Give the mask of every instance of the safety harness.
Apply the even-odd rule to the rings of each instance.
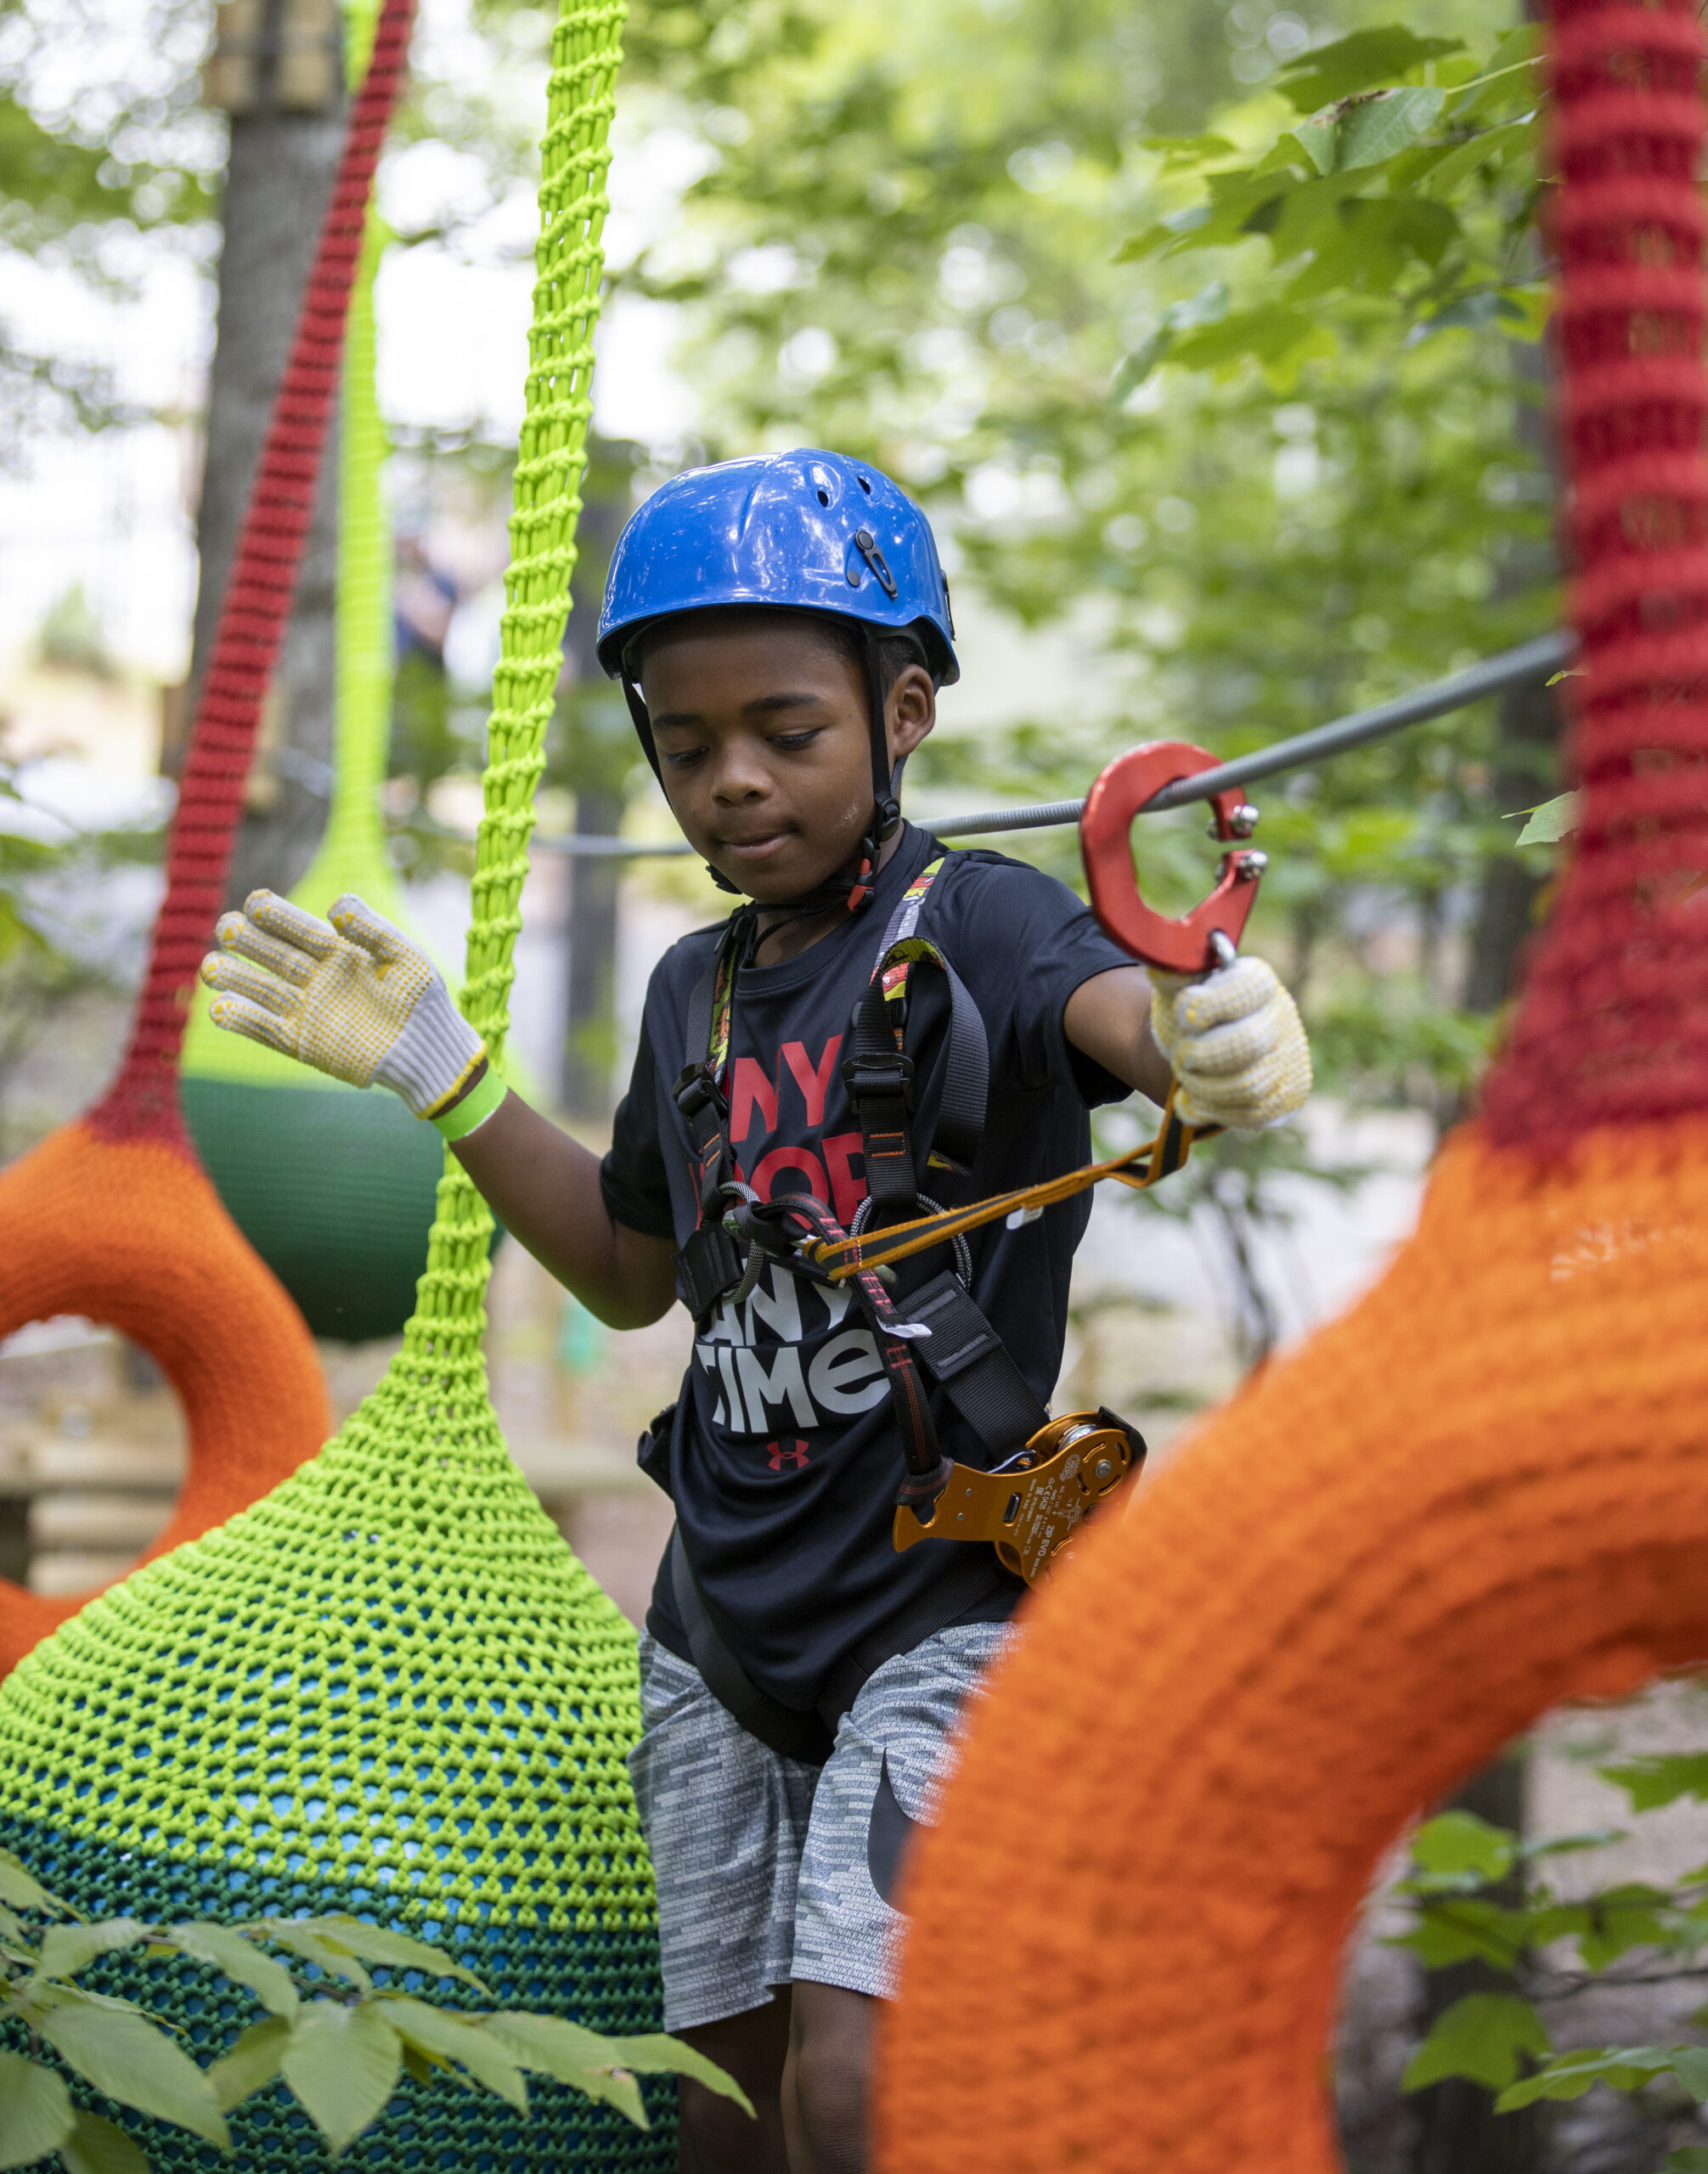
[[[691,1000],[687,1047],[707,1051],[679,1074],[674,1094],[694,1141],[700,1221],[676,1259],[678,1292],[698,1326],[721,1304],[745,1300],[769,1259],[807,1281],[846,1287],[871,1332],[895,1411],[906,1469],[896,1497],[892,1541],[899,1552],[931,1538],[988,1543],[865,1639],[838,1665],[812,1715],[783,1706],[753,1682],[695,1575],[678,1528],[671,1558],[674,1591],[696,1663],[711,1690],[750,1732],[790,1757],[826,1757],[839,1717],[874,1668],[967,1614],[1009,1574],[1034,1584],[1071,1544],[1093,1510],[1144,1462],[1146,1446],[1138,1431],[1108,1408],[1051,1417],[972,1298],[966,1233],[1001,1218],[1013,1229],[1106,1178],[1143,1191],[1183,1166],[1193,1142],[1220,1129],[1189,1127],[1177,1114],[1171,1087],[1157,1135],[1130,1151],[1037,1184],[961,1205],[937,1201],[922,1189],[922,1170],[949,1194],[969,1188],[984,1127],[989,1045],[977,1008],[950,962],[920,927],[926,899],[951,866],[940,846],[896,907],[851,1022],[843,1076],[860,1133],[868,1196],[848,1231],[815,1197],[792,1193],[766,1202],[738,1176],[724,1087],[737,974],[755,938],[757,908],[737,910]],[[1236,788],[1212,796],[1213,833],[1228,845],[1211,895],[1184,918],[1162,916],[1139,898],[1128,841],[1133,816],[1170,782],[1215,766],[1214,755],[1187,742],[1152,742],[1115,759],[1095,782],[1082,817],[1081,840],[1093,908],[1106,931],[1138,960],[1195,974],[1232,960],[1262,870],[1263,856],[1237,849],[1256,818]],[[922,966],[944,977],[950,1004],[940,1111],[922,1166],[915,1131],[915,1067],[905,1048],[910,987]],[[937,1441],[922,1368],[985,1445],[992,1461],[984,1470],[949,1460]],[[904,1321],[889,1296],[894,1262],[948,1242],[956,1261],[909,1296]]]
[[[766,1202],[739,1176],[724,1089],[737,978],[753,938],[755,909],[734,914],[690,1002],[687,1047],[706,1052],[681,1072],[673,1093],[693,1143],[700,1221],[676,1258],[678,1293],[699,1326],[724,1303],[741,1304],[769,1261],[809,1281],[844,1284],[874,1338],[899,1432],[906,1470],[896,1498],[895,1546],[936,1537],[995,1542],[994,1554],[979,1549],[856,1647],[832,1674],[814,1715],[782,1706],[753,1681],[717,1609],[700,1588],[679,1529],[670,1559],[673,1590],[696,1662],[711,1690],[747,1729],[790,1757],[827,1757],[837,1721],[874,1668],[969,1613],[1017,1575],[1033,1582],[1099,1501],[1144,1460],[1145,1444],[1136,1429],[1108,1411],[1053,1420],[971,1296],[971,1258],[958,1231],[947,1232],[957,1259],[895,1307],[888,1264],[864,1264],[860,1248],[891,1239],[883,1215],[952,1217],[955,1212],[922,1190],[922,1178],[950,1195],[969,1186],[982,1140],[989,1079],[988,1038],[976,1005],[953,966],[919,925],[927,898],[953,865],[939,848],[900,900],[883,934],[872,974],[853,1012],[842,1074],[861,1136],[868,1194],[849,1231],[813,1196],[791,1193]],[[928,1150],[916,1138],[914,1062],[905,1049],[910,992],[922,969],[942,975],[950,1000],[942,1095]],[[939,1445],[925,1377],[939,1387],[990,1453],[989,1472],[951,1462]],[[1177,1168],[1191,1135],[1175,1125]]]

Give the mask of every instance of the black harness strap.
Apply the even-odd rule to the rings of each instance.
[[[915,1066],[898,1044],[898,1029],[883,983],[887,954],[854,1009],[843,1076],[861,1134],[867,1188],[875,1208],[914,1209],[921,1186],[912,1136]],[[978,1009],[953,968],[933,950],[909,960],[911,967],[931,965],[945,975],[951,1007],[940,1104],[931,1148],[933,1157],[958,1173],[970,1173],[979,1149],[988,1098],[989,1044]]]
[[[674,1259],[678,1296],[697,1324],[741,1280],[744,1261],[740,1248],[723,1226],[723,1188],[733,1174],[733,1157],[728,1135],[728,1102],[710,1059],[719,982],[727,960],[739,957],[747,940],[751,913],[737,912],[727,926],[713,960],[696,986],[690,1000],[685,1048],[707,1053],[682,1070],[672,1092],[693,1141],[700,1223]]]
[[[982,1440],[999,1452],[1017,1450],[1050,1422],[1048,1411],[1034,1393],[1013,1359],[952,1270],[945,1270],[905,1300],[909,1318],[928,1326],[933,1333],[918,1344],[918,1358]]]

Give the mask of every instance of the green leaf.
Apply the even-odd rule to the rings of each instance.
[[[39,2066],[18,2053],[0,2050],[0,2168],[9,2169],[29,2166],[58,2148],[71,2132],[76,2117],[64,2080],[51,2070]]]
[[[446,1950],[395,1930],[373,1926],[352,1916],[339,1915],[290,1922],[300,1929],[305,1929],[345,1952],[375,1965],[420,1971],[430,1977],[456,1979],[491,1998],[490,1991],[474,1974],[456,1962]]]
[[[149,1928],[139,1920],[121,1918],[89,1924],[54,1925],[46,1929],[42,1940],[37,1974],[44,1979],[70,1980],[102,1955],[132,1946],[149,1935]]]
[[[1158,136],[1141,139],[1140,148],[1161,155],[1166,171],[1199,165],[1236,155],[1237,148],[1229,140],[1213,132],[1188,136]]]
[[[1518,2076],[1523,2054],[1546,2056],[1551,2049],[1547,2032],[1531,2002],[1515,1994],[1474,1993],[1462,1997],[1440,2015],[1405,2070],[1401,2089],[1409,2093],[1449,2077],[1463,2076],[1497,2090],[1513,2083]]]
[[[1580,1952],[1586,1968],[1597,1973],[1634,1947],[1663,1944],[1669,1930],[1661,1913],[1670,1906],[1672,1897],[1650,1887],[1634,1884],[1591,1895],[1582,1906],[1589,1923],[1578,1935]]]
[[[36,2030],[67,2063],[110,2098],[188,2129],[224,2149],[229,2141],[223,2118],[205,2073],[171,2038],[141,2015],[91,2002],[79,2002],[49,2008],[37,2017]]]
[[[248,1929],[252,1935],[282,1946],[321,1970],[327,1976],[341,1979],[364,1993],[372,1991],[372,1980],[351,1952],[340,1944],[324,1938],[307,1920],[268,1919]]]
[[[587,2090],[586,2076],[612,2068],[645,2074],[671,2073],[690,2076],[716,2093],[731,2099],[752,2115],[753,2105],[735,2080],[696,2049],[669,2035],[659,2033],[620,2038],[606,2037],[566,2019],[520,2012],[502,2012],[483,2019],[483,2026],[501,2042],[520,2064]]]
[[[1447,93],[1434,87],[1411,87],[1380,92],[1354,104],[1341,120],[1338,134],[1336,171],[1345,172],[1378,164],[1414,143],[1431,127],[1441,111]]]
[[[1428,1968],[1437,1969],[1473,1958],[1487,1961],[1502,1968],[1510,1968],[1528,1946],[1535,1945],[1530,1912],[1507,1909],[1493,1902],[1468,1896],[1426,1898],[1420,1906],[1418,1921],[1412,1932],[1395,1937],[1390,1944],[1415,1951]]]
[[[1217,321],[1226,311],[1230,292],[1226,281],[1212,280],[1189,300],[1170,306],[1156,333],[1125,358],[1115,373],[1109,393],[1110,404],[1117,406],[1143,381],[1171,351],[1181,331]]]
[[[1291,140],[1304,150],[1318,175],[1326,175],[1334,171],[1338,159],[1339,130],[1338,119],[1332,113],[1316,116],[1302,123],[1291,135]]]
[[[290,2039],[291,2025],[283,2016],[274,2015],[246,2028],[226,2054],[214,2063],[206,2073],[222,2111],[228,2113],[271,2082],[279,2073],[282,2055]]]
[[[113,2123],[93,2114],[79,2114],[70,2138],[60,2149],[69,2174],[150,2174],[149,2163],[139,2147]]]
[[[59,1914],[63,1907],[28,1872],[20,1861],[11,1852],[0,1848],[0,1901],[14,1907]]]
[[[1699,2104],[1708,2103],[1708,2048],[1687,2047],[1674,2048],[1672,2069],[1679,2081]]]
[[[238,1928],[203,1923],[186,1923],[170,1927],[170,1939],[183,1955],[218,1969],[224,1976],[251,1991],[273,2015],[289,2018],[296,2015],[301,1999],[286,1968],[275,1958],[262,1953]]]
[[[1232,315],[1221,324],[1196,331],[1177,341],[1172,359],[1187,368],[1213,369],[1225,375],[1249,358],[1260,362],[1272,384],[1288,385],[1304,361],[1335,352],[1333,331],[1313,316],[1280,302]]]
[[[1496,2112],[1513,2111],[1541,2099],[1565,2100],[1579,2098],[1598,2082],[1623,2092],[1633,2092],[1672,2067],[1672,2048],[1624,2047],[1609,2049],[1581,2049],[1552,2059],[1535,2075],[1502,2090],[1496,2103]]]
[[[1708,1802],[1708,1753],[1648,1755],[1598,1769],[1602,1777],[1628,1794],[1634,1811],[1643,1811],[1672,1803],[1683,1795]],[[1536,811],[1518,842],[1526,842],[1538,819],[1570,803],[1570,820],[1553,835],[1559,836],[1575,825],[1576,795],[1567,795]],[[1553,838],[1543,837],[1535,842],[1551,842]]]
[[[320,2129],[333,2154],[339,2154],[378,2118],[397,2087],[402,2070],[402,2046],[375,2002],[352,2005],[318,1999],[300,2012],[280,2061],[280,2073],[300,2104]]]
[[[1561,793],[1559,800],[1545,800],[1539,808],[1530,808],[1530,819],[1519,835],[1519,846],[1555,846],[1577,829],[1577,793]],[[1704,1771],[1704,1787],[1708,1787],[1708,1755],[1694,1762]],[[1601,1767],[1609,1781],[1619,1781],[1618,1767]],[[1661,1796],[1654,1800],[1658,1805],[1669,1805],[1672,1796]],[[1644,1811],[1650,1807],[1632,1799],[1632,1807]],[[1680,1796],[1680,1791],[1673,1788],[1673,1796]]]
[[[1429,167],[1425,183],[1429,194],[1438,199],[1449,196],[1473,175],[1491,161],[1503,162],[1507,157],[1531,149],[1536,139],[1536,123],[1520,121],[1490,129],[1452,149]]]
[[[1428,60],[1465,49],[1458,38],[1421,37],[1401,24],[1364,29],[1299,56],[1282,70],[1280,87],[1299,111],[1313,114],[1319,107],[1380,85],[1391,84]]]
[[[1663,2163],[1660,2174],[1708,2174],[1708,2148],[1687,2146],[1672,2151]]]
[[[1491,1883],[1501,1879],[1512,1869],[1519,1839],[1509,1830],[1497,1827],[1465,1811],[1453,1809],[1422,1824],[1412,1839],[1411,1856],[1422,1872],[1431,1874],[1474,1874],[1480,1883]]]
[[[527,2086],[516,2061],[502,2043],[469,2019],[442,2011],[408,1997],[380,1996],[381,2012],[403,2038],[424,2053],[461,2064],[475,2080],[524,2113],[527,2106]]]

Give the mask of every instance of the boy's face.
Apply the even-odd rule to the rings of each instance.
[[[673,812],[695,851],[742,892],[762,904],[783,902],[809,892],[850,863],[871,820],[873,802],[867,696],[862,673],[838,645],[808,621],[758,612],[686,619],[661,630],[645,646],[640,688],[651,718],[664,788]],[[891,763],[916,748],[934,724],[934,695],[929,673],[916,665],[902,673],[886,701],[886,722]]]

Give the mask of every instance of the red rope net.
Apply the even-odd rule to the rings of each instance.
[[[168,850],[166,892],[156,921],[148,972],[127,1056],[111,1087],[84,1122],[108,1139],[155,1137],[187,1146],[178,1101],[177,1062],[192,988],[220,909],[263,700],[292,603],[339,376],[347,316],[375,169],[405,70],[413,0],[384,0],[368,73],[352,108],[342,153],[240,533],[191,736]]]
[[[1583,791],[1577,848],[1533,965],[1506,1054],[1487,1081],[1484,1111],[1495,1141],[1559,1151],[1589,1126],[1662,1121],[1708,1105],[1708,465],[1702,451],[1708,385],[1702,362],[1705,211],[1700,190],[1702,34],[1688,1],[1646,7],[1557,0],[1553,10],[1553,146],[1560,176],[1552,221],[1560,266],[1556,315],[1559,422],[1570,482],[1570,613],[1581,640],[1581,677],[1573,679],[1574,754]]]

